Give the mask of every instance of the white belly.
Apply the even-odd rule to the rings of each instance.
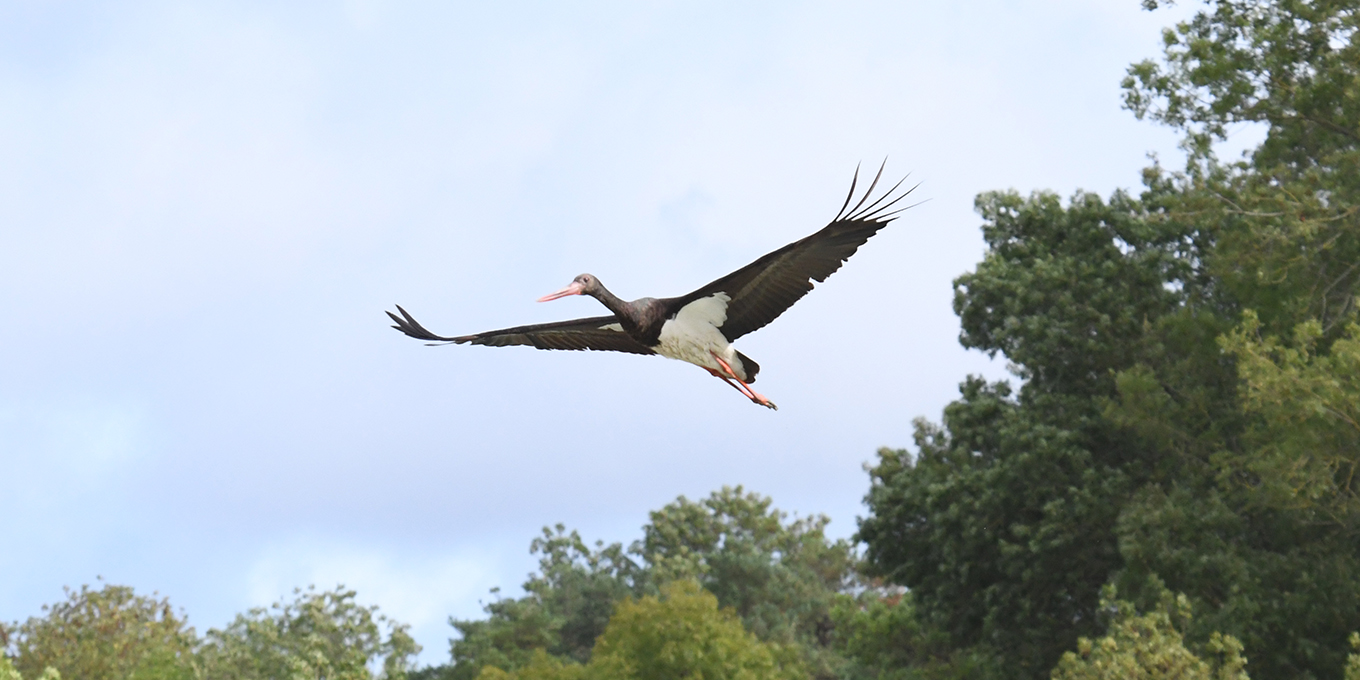
[[[686,306],[672,319],[665,322],[661,330],[658,346],[654,348],[657,353],[666,357],[687,362],[722,373],[726,373],[713,355],[719,356],[730,365],[740,379],[746,381],[748,377],[733,347],[722,334],[719,329],[726,319],[726,308],[730,297],[723,292],[697,301]]]

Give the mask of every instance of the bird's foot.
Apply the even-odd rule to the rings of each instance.
[[[773,410],[778,410],[777,405],[766,397],[752,390],[751,393],[753,403],[764,406]],[[749,386],[747,388],[749,391]]]

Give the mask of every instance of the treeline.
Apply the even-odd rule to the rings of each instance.
[[[821,516],[791,520],[758,495],[727,488],[699,501],[679,500],[653,513],[636,544],[591,545],[559,525],[532,543],[541,563],[518,597],[496,599],[480,621],[454,621],[449,664],[413,670],[414,644],[404,628],[357,604],[351,591],[308,591],[199,637],[165,602],[113,586],[75,591],[44,614],[7,628],[0,678],[309,678],[532,679],[555,678],[826,678],[859,679],[1304,678],[1360,680],[1360,215],[1360,3],[1355,0],[1212,0],[1189,20],[1166,31],[1163,57],[1131,66],[1124,88],[1127,109],[1181,132],[1188,163],[1174,170],[1153,162],[1138,195],[986,193],[976,200],[989,250],[978,267],[954,282],[963,345],[1006,357],[1018,384],[968,379],[939,422],[917,421],[914,450],[883,450],[871,470],[866,512],[853,541],[829,541]],[[1249,125],[1264,130],[1264,140],[1240,160],[1219,159],[1214,145]]]
[[[530,546],[540,565],[524,585],[524,596],[491,601],[482,620],[451,620],[450,663],[416,669],[411,661],[420,650],[402,624],[386,619],[375,606],[360,606],[353,590],[296,590],[289,599],[239,615],[227,626],[199,636],[165,598],[138,595],[124,585],[68,590],[66,601],[45,607],[42,615],[2,628],[8,654],[0,659],[0,680],[305,680],[460,680],[767,679],[838,678],[860,680],[1009,677],[1022,667],[956,643],[908,591],[863,574],[866,567],[850,542],[825,537],[826,517],[790,518],[762,496],[727,487],[698,502],[682,498],[651,514],[641,539],[626,548],[620,543],[587,545],[575,531],[548,527]],[[1199,642],[1187,636],[1194,620],[1191,599],[1159,587],[1156,601],[1142,613],[1107,587],[1098,614],[1106,621],[1101,639],[1076,641],[1051,671],[1055,680],[1162,678],[1245,680],[1247,663],[1240,640],[1215,631]],[[1360,653],[1350,655],[1344,680],[1360,680]],[[1351,640],[1360,652],[1360,635]]]
[[[0,680],[191,680],[199,678],[371,680],[370,668],[379,668],[383,677],[402,678],[419,649],[403,625],[388,621],[373,608],[358,605],[353,591],[340,588],[330,591],[296,590],[292,599],[240,614],[225,629],[212,629],[200,638],[181,612],[176,612],[165,597],[139,595],[127,586],[104,584],[98,589],[67,590],[67,600],[43,608],[45,614],[0,628],[5,654],[0,657]]]
[[[358,605],[353,590],[297,590],[292,598],[239,615],[229,626],[199,636],[165,598],[138,595],[128,587],[112,585],[67,591],[67,600],[44,608],[44,614],[4,628],[8,655],[0,661],[0,680],[70,678],[96,680],[134,678],[151,680],[305,678],[353,679],[374,677],[422,679],[571,678],[771,678],[842,677],[856,667],[851,646],[865,643],[837,637],[836,631],[867,630],[862,602],[909,611],[899,595],[879,603],[877,594],[849,595],[858,588],[857,558],[851,543],[825,537],[826,517],[789,518],[767,499],[739,488],[725,488],[698,502],[682,498],[651,514],[642,539],[629,546],[585,543],[576,532],[547,528],[530,546],[540,566],[524,585],[525,596],[490,602],[485,620],[452,621],[451,663],[415,670],[410,660],[420,651],[402,624],[387,620],[375,608]]]

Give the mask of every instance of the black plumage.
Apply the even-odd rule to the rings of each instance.
[[[725,320],[716,328],[729,343],[768,324],[832,274],[866,242],[905,209],[893,207],[914,190],[914,186],[898,193],[905,179],[869,203],[883,171],[881,166],[874,180],[854,207],[850,206],[857,188],[858,169],[843,207],[827,226],[811,235],[772,252],[743,267],[688,294],[670,298],[643,298],[629,302],[618,299],[589,274],[578,276],[568,288],[543,300],[580,293],[594,297],[612,311],[613,315],[516,327],[456,337],[435,336],[398,305],[399,315],[386,312],[395,323],[393,327],[411,337],[436,343],[466,343],[493,346],[526,345],[542,349],[619,351],[640,354],[658,354],[664,326],[689,305],[723,293],[727,296]],[[759,366],[739,352],[738,373],[703,366],[721,378],[734,377],[743,382],[752,383]]]
[[[396,323],[393,327],[414,338],[430,341],[431,344],[466,343],[489,346],[529,345],[540,349],[617,351],[639,354],[655,354],[651,349],[639,343],[626,333],[605,327],[619,324],[619,318],[613,315],[542,324],[529,325],[464,336],[448,337],[435,335],[426,329],[398,304],[399,316],[387,311],[388,316]]]
[[[878,174],[858,205],[846,212],[856,187],[854,180],[842,210],[831,223],[816,233],[763,256],[754,262],[687,295],[665,301],[668,307],[677,310],[690,302],[721,292],[730,296],[727,309],[727,319],[720,329],[729,342],[767,325],[814,288],[814,282],[823,282],[832,274],[870,238],[894,219],[904,208],[893,211],[892,206],[911,192],[913,187],[885,203],[904,182],[905,178],[872,204],[865,206],[883,172],[881,167]]]

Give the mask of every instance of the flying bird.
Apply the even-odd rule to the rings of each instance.
[[[581,274],[563,289],[538,299],[543,302],[574,295],[591,295],[609,309],[609,315],[503,329],[449,338],[431,333],[398,304],[399,315],[386,312],[395,323],[393,327],[407,335],[434,344],[469,344],[493,346],[528,345],[539,349],[616,351],[645,355],[654,354],[695,364],[738,390],[756,404],[778,410],[773,402],[750,388],[761,366],[731,345],[735,340],[768,324],[832,274],[869,239],[909,207],[892,208],[917,187],[913,186],[898,194],[905,177],[875,201],[868,203],[883,173],[882,165],[870,186],[852,208],[859,173],[857,168],[847,199],[834,219],[819,232],[767,254],[742,268],[685,295],[669,298],[641,298],[627,302],[615,296],[592,274]]]

